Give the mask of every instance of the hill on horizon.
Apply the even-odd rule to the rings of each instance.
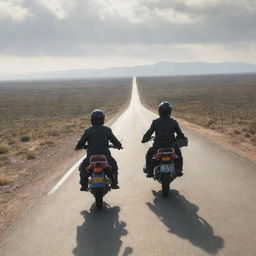
[[[129,67],[112,67],[101,69],[88,69],[70,70],[58,71],[42,72],[19,74],[0,74],[0,80],[35,79],[70,79],[93,78],[115,77],[148,76],[163,76],[186,75],[195,75],[218,74],[248,73],[256,72],[256,64],[251,63],[233,62],[214,63],[202,62],[166,62],[168,61],[147,65],[140,65]]]

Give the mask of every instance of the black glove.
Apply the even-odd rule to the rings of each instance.
[[[141,143],[145,143],[149,141],[143,136],[142,141],[141,139]]]
[[[179,138],[176,140],[177,142],[178,147],[181,147],[188,146],[188,138],[186,137],[182,137],[184,138]]]
[[[75,150],[79,150],[84,149],[80,146],[82,145],[77,144],[79,145],[76,145]]]

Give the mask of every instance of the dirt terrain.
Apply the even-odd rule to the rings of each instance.
[[[107,111],[109,119],[119,113],[125,106],[129,100],[131,87],[129,85],[130,79],[111,81],[106,87],[102,81],[84,82],[79,81],[79,84],[71,89],[67,83],[63,86],[58,87],[55,80],[54,87],[54,91],[59,93],[50,94],[51,97],[42,100],[41,93],[39,98],[34,98],[34,106],[36,101],[46,104],[48,109],[47,114],[43,114],[44,108],[37,107],[37,109],[29,108],[31,112],[27,111],[27,101],[31,99],[31,93],[38,94],[39,89],[45,93],[53,91],[53,88],[49,85],[42,84],[35,90],[31,90],[31,85],[24,84],[26,93],[22,92],[23,101],[16,102],[17,105],[9,115],[1,116],[1,127],[9,127],[1,130],[1,143],[8,146],[9,152],[0,154],[0,179],[2,183],[0,187],[0,208],[1,216],[0,230],[3,230],[10,225],[15,218],[23,213],[25,209],[33,206],[33,205],[40,196],[50,189],[52,185],[84,152],[74,152],[74,145],[79,138],[82,132],[84,127],[88,125],[88,119],[84,118],[84,112],[89,113],[95,107],[94,103],[95,99],[101,99],[101,107]],[[177,110],[174,114],[179,117],[178,119],[182,126],[187,127],[236,153],[256,162],[255,146],[252,142],[254,137],[247,138],[241,134],[231,134],[225,122],[225,129],[213,128],[193,123],[187,121],[185,116]],[[92,85],[97,83],[95,94],[86,105],[87,109],[81,108],[78,112],[73,112],[74,107],[71,103],[68,109],[62,108],[63,111],[58,111],[60,118],[53,117],[55,109],[61,101],[72,102],[71,98],[75,97],[75,110],[83,101],[83,97],[79,94],[88,95],[88,92],[92,92]],[[6,95],[18,97],[21,90],[11,90],[12,87],[17,89],[17,85],[12,85],[8,87],[2,85],[1,90],[1,101],[2,111],[6,111],[6,107],[3,102],[9,102],[2,95]],[[154,110],[157,101],[154,97],[154,87],[149,87],[150,98],[141,95],[143,101],[146,106]],[[112,90],[117,93],[112,96],[111,100],[106,105],[106,89],[108,92]],[[63,100],[62,90],[69,91],[70,98]],[[169,99],[169,96],[158,94],[158,100]],[[22,136],[29,136],[29,141],[21,141]],[[19,127],[26,128],[25,132],[19,133]],[[12,126],[12,122],[20,124],[16,126]],[[243,120],[243,125],[247,125],[246,120]],[[8,136],[11,130],[12,137]],[[139,80],[141,85],[143,80]],[[165,86],[164,90],[168,90]]]
[[[33,205],[33,202],[49,189],[52,185],[84,152],[80,152],[74,151],[75,144],[82,134],[85,127],[89,126],[89,114],[95,107],[102,108],[106,113],[106,121],[110,122],[118,115],[119,115],[129,102],[131,90],[131,79],[110,79],[105,81],[101,80],[37,82],[18,84],[20,83],[0,84],[1,98],[0,104],[2,108],[1,122],[0,165],[0,231],[2,231],[11,224],[16,217],[23,213],[23,210]],[[10,105],[9,100],[14,103]],[[57,92],[52,95],[52,91]],[[67,106],[63,106],[66,101]],[[79,189],[79,184],[78,187],[73,189]],[[61,93],[65,90],[65,94]]]
[[[161,77],[143,78],[138,79],[138,86],[144,106],[145,105],[155,112],[159,103],[164,100],[172,101],[173,107],[173,115],[180,120],[181,124],[203,135],[218,144],[251,160],[256,161],[256,74],[246,74],[238,75],[216,75],[194,76]]]
[[[32,255],[43,256],[84,255],[89,256],[102,255],[106,256],[121,255],[175,255],[204,256],[215,255],[250,256],[255,254],[256,246],[254,239],[256,227],[255,215],[256,209],[255,165],[236,155],[212,143],[190,130],[186,130],[189,140],[189,146],[182,149],[184,160],[184,177],[175,179],[172,183],[170,193],[168,198],[163,197],[161,184],[151,179],[147,179],[142,170],[146,152],[152,143],[145,144],[141,143],[142,134],[148,127],[155,115],[141,105],[136,88],[136,79],[134,79],[131,103],[127,109],[112,126],[113,131],[122,141],[125,149],[112,151],[114,158],[118,161],[120,189],[111,191],[104,198],[105,205],[99,212],[95,205],[95,198],[89,193],[82,193],[77,189],[78,175],[75,170],[54,193],[43,196],[7,231],[0,241],[0,254],[4,256],[25,256]]]

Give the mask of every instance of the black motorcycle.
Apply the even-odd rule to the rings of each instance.
[[[90,157],[90,161],[89,166],[84,170],[88,172],[89,176],[88,180],[89,188],[90,192],[94,195],[95,199],[96,207],[101,210],[103,203],[103,198],[111,189],[111,180],[109,177],[114,174],[112,172],[112,168],[108,163],[107,158],[105,155],[99,154],[95,154]],[[115,147],[113,145],[109,145],[110,149]]]
[[[160,148],[158,149],[156,154],[153,156],[152,160],[153,174],[153,178],[159,182],[162,186],[162,192],[164,197],[168,197],[170,188],[170,184],[177,176],[177,172],[175,168],[175,161],[178,157],[173,146],[170,148]],[[177,147],[183,147],[188,145],[188,141],[186,137],[185,139],[180,139],[175,142]],[[155,138],[153,137],[150,139],[152,140]],[[144,168],[144,172],[146,172],[145,167]]]

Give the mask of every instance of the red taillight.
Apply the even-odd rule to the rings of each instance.
[[[171,159],[171,157],[169,156],[164,156],[160,159],[163,161],[170,161]]]
[[[94,173],[98,173],[102,172],[102,169],[104,168],[99,167],[95,167],[94,169]]]

